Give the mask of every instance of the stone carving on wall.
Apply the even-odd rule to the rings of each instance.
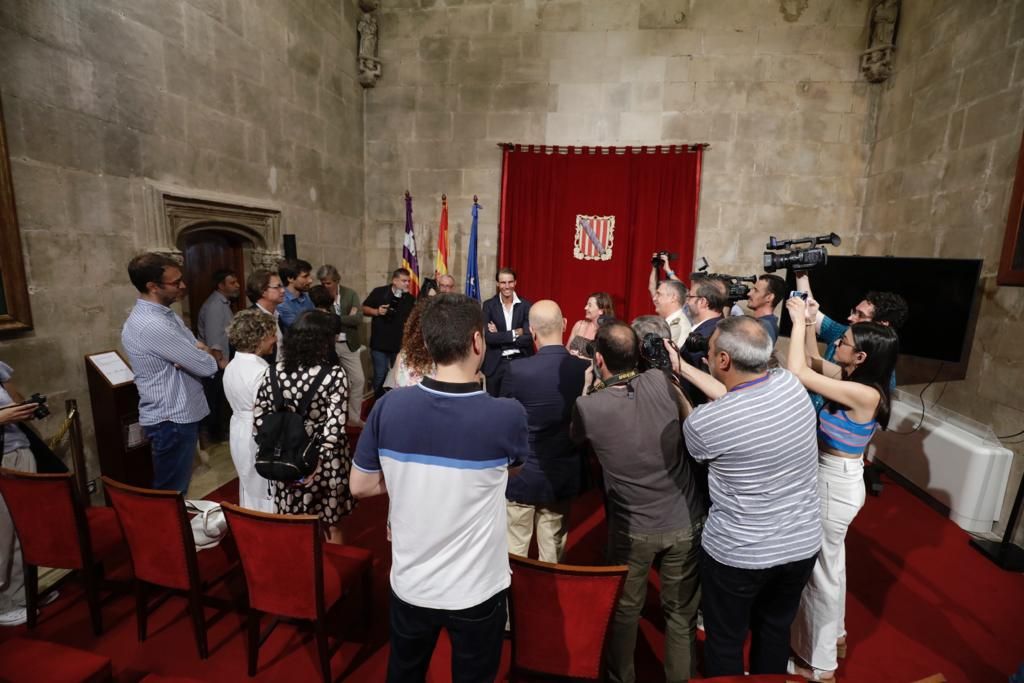
[[[184,258],[180,247],[184,233],[199,227],[214,225],[221,231],[234,233],[246,240],[252,245],[249,255],[252,268],[264,268],[275,271],[282,255],[281,209],[257,200],[220,193],[198,191],[148,180],[144,187],[146,217],[143,244],[145,250],[162,254],[181,263]]]
[[[876,0],[870,14],[870,42],[867,50],[862,53],[860,67],[865,79],[871,82],[881,82],[885,80],[892,74],[896,32],[900,10],[900,0]]]
[[[379,8],[379,0],[360,0],[359,5],[363,13],[357,27],[359,37],[358,44],[358,80],[364,88],[374,87],[382,72],[382,66],[378,55],[378,24],[374,12]]]

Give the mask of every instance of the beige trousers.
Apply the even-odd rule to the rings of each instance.
[[[346,342],[337,342],[335,346],[339,361],[347,376],[349,389],[348,410],[348,421],[357,421],[360,417],[366,386],[361,356],[362,347],[354,351],[350,351]]]
[[[540,561],[559,564],[564,553],[571,501],[562,501],[540,505],[527,505],[507,500],[507,535],[510,554],[526,557],[529,551],[530,542],[536,525],[537,541]]]

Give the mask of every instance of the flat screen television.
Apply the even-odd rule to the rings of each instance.
[[[981,295],[980,280],[982,261],[974,259],[951,259],[849,256],[830,256],[826,265],[809,271],[812,292],[827,316],[845,323],[851,309],[871,290],[899,293],[908,302],[909,318],[899,334],[901,355],[897,370],[898,384],[913,384],[935,380],[944,381],[964,378],[973,340]],[[790,335],[791,321],[783,312],[779,334]],[[787,279],[791,289],[795,289],[795,276],[788,272]]]

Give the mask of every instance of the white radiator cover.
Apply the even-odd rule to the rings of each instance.
[[[993,531],[993,522],[998,521],[1010,471],[1012,452],[999,444],[989,427],[937,406],[928,407],[921,429],[909,435],[896,432],[909,432],[917,425],[921,415],[921,404],[917,396],[897,390],[894,394],[889,430],[877,432],[868,450],[868,458],[880,461],[947,508],[950,519],[966,531],[977,533]]]

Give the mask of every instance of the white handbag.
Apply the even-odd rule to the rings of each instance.
[[[185,500],[186,510],[195,514],[190,521],[197,550],[203,550],[217,546],[227,532],[227,524],[221,505],[207,500]]]

